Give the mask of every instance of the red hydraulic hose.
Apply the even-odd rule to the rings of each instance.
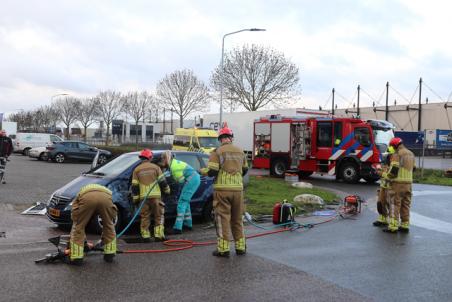
[[[170,247],[166,249],[158,249],[136,250],[125,250],[121,252],[127,254],[138,253],[161,253],[172,252],[190,249],[196,246],[203,246],[214,245],[218,242],[212,240],[212,241],[197,242],[195,241],[180,239],[173,240],[168,240],[163,242],[164,245]],[[283,229],[268,231],[251,235],[245,237],[248,239],[250,239],[269,235],[294,230],[290,228],[283,228]]]

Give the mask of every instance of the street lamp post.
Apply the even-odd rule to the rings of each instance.
[[[51,96],[51,104],[52,102],[54,97],[61,96],[65,96],[70,95],[66,93],[62,93],[60,94],[56,94]],[[54,124],[54,134],[58,133],[57,132],[56,125],[56,121]],[[69,128],[68,130],[68,135],[69,133]]]
[[[219,127],[221,128],[222,127],[223,117],[223,81],[224,71],[223,67],[224,61],[224,43],[225,39],[227,36],[235,34],[246,31],[266,31],[266,29],[252,28],[248,29],[244,29],[228,33],[223,36],[222,41],[222,49],[221,64],[220,68],[221,68],[220,91],[220,123]]]

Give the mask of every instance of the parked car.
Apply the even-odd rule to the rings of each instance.
[[[28,154],[30,158],[35,158],[39,160],[46,161],[48,160],[48,156],[46,147],[35,147],[37,148],[33,148],[28,151]]]
[[[141,161],[138,156],[139,152],[132,152],[121,155],[103,166],[97,167],[83,174],[66,185],[53,193],[48,202],[47,209],[47,215],[48,219],[61,227],[70,226],[72,222],[70,217],[72,202],[81,188],[88,184],[99,184],[107,187],[113,192],[113,202],[118,208],[118,215],[115,221],[115,224],[118,231],[130,221],[135,211],[135,206],[130,198],[132,173],[134,169]],[[210,219],[212,211],[213,187],[213,178],[205,176],[201,176],[201,183],[199,188],[193,197],[190,204],[193,216],[200,216],[207,220]],[[172,192],[169,196],[161,195],[165,204],[165,218],[175,218],[177,211],[177,201],[180,194],[180,185],[174,182],[170,176],[167,180]],[[208,159],[208,155],[194,152],[174,151],[173,153],[176,158],[187,163],[197,170],[207,166]],[[102,228],[101,220],[98,215],[93,217],[89,224],[90,229],[95,232],[100,232]],[[162,151],[153,151],[154,155],[153,160],[155,162],[159,161],[161,156]]]
[[[65,141],[63,142],[57,142],[47,147],[48,158],[57,163],[62,163],[69,159],[72,160],[88,161],[92,161],[96,155],[99,150],[100,153],[98,159],[98,164],[103,165],[111,156],[111,152],[94,147],[82,142],[74,141]]]
[[[21,153],[26,156],[28,156],[29,150],[33,148],[40,147],[45,147],[55,142],[59,142],[64,141],[58,136],[53,134],[45,133],[17,133],[13,143],[14,152]]]

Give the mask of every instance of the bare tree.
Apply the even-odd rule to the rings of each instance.
[[[15,113],[9,115],[7,120],[10,121],[15,122],[17,123],[18,131],[31,129],[33,125],[33,115],[31,111],[23,111],[22,109],[22,111]]]
[[[159,101],[159,106],[173,109],[175,113],[179,116],[180,127],[183,127],[183,120],[191,113],[199,111],[205,111],[209,103],[209,95],[207,86],[195,76],[192,70],[183,69],[185,70],[179,70],[165,76],[158,84],[156,90],[157,97]]]
[[[241,105],[248,111],[255,111],[270,104],[277,106],[285,104],[297,87],[299,80],[298,67],[285,58],[283,54],[270,48],[265,48],[261,46],[254,45],[233,49],[230,53],[225,55],[223,73],[219,65],[214,71],[211,78],[211,83],[214,88],[219,91],[222,82],[226,98]]]
[[[59,116],[58,112],[51,106],[47,105],[45,106],[41,106],[40,108],[42,112],[42,119],[43,127],[48,129],[53,128],[56,132],[56,125],[59,120]]]
[[[102,91],[98,94],[97,98],[99,102],[99,115],[104,123],[107,129],[106,138],[106,145],[108,145],[110,141],[110,126],[113,120],[117,118],[123,111],[124,105],[120,92],[118,92],[107,90],[109,91]]]
[[[99,113],[99,102],[97,98],[84,98],[86,99],[82,100],[79,108],[78,116],[77,120],[81,123],[84,129],[84,140],[86,143],[87,137],[87,131],[88,127],[94,123]]]
[[[153,102],[152,96],[145,91],[140,93],[136,92],[130,92],[124,97],[125,101],[125,105],[124,103],[126,113],[131,115],[135,123],[135,132],[138,128],[138,125],[140,120],[144,121],[146,113],[148,112]],[[138,142],[139,138],[138,138],[137,132],[135,134],[136,149],[138,149]]]
[[[69,139],[69,135],[70,127],[77,119],[79,111],[81,104],[80,100],[74,97],[65,97],[65,98],[54,101],[52,105],[58,114],[61,121],[66,127],[65,135],[66,139]]]

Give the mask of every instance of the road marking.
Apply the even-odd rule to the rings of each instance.
[[[410,211],[410,224],[419,227],[452,235],[452,224],[441,220],[428,217],[412,211]],[[413,196],[440,195],[447,195],[451,194],[451,191],[433,191],[428,190],[424,191],[413,191]],[[369,208],[375,212],[377,212],[376,206],[376,200],[374,199],[370,201],[375,203],[375,205],[371,204]]]
[[[413,191],[413,196],[418,196],[435,195],[446,195],[451,194],[451,191],[438,191],[424,190],[422,191]]]
[[[413,212],[411,212],[410,215],[410,223],[413,225],[427,229],[436,231],[449,234],[452,234],[452,224],[444,221],[432,218]]]

